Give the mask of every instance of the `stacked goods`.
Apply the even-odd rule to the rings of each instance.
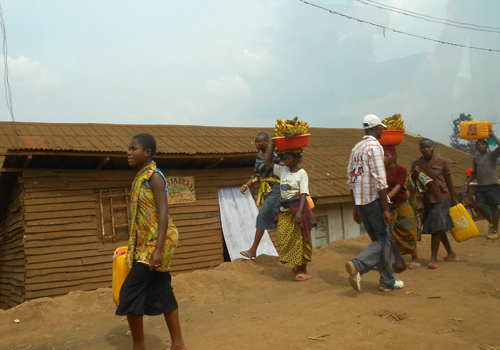
[[[387,126],[387,129],[383,130],[381,138],[379,140],[380,144],[384,146],[394,145],[398,145],[402,142],[403,136],[405,129],[404,123],[401,117],[401,114],[394,114],[394,115],[383,120],[382,123]]]
[[[401,114],[394,114],[394,115],[385,119],[384,118],[383,124],[387,125],[387,130],[405,130],[404,122],[401,117]]]
[[[308,146],[309,130],[309,125],[307,122],[298,120],[298,116],[293,119],[284,121],[285,120],[278,119],[275,128],[273,132],[273,139],[276,146],[278,150],[286,150],[290,152],[302,152],[302,148]]]
[[[492,122],[488,121],[482,121],[470,120],[472,121],[464,122],[460,122],[460,138],[464,139],[473,140],[484,139],[488,138],[489,134],[493,127]]]
[[[294,119],[285,121],[279,118],[275,127],[273,131],[273,137],[280,137],[285,136],[285,132],[288,131],[294,133],[303,134],[307,134],[309,130],[309,126],[307,122],[302,121],[298,121],[297,115]]]

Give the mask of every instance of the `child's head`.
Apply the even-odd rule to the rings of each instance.
[[[419,145],[420,152],[421,152],[424,158],[429,159],[433,156],[434,149],[434,145],[433,141],[427,138],[424,138],[420,140]]]
[[[301,162],[302,158],[301,153],[297,152],[287,152],[285,153],[284,153],[282,161],[284,165],[290,168],[294,168],[295,167]]]
[[[392,146],[383,146],[384,152],[384,162],[386,167],[389,167],[395,164],[396,164],[397,154],[396,150],[396,146],[390,145]]]
[[[482,139],[478,140],[477,140],[475,144],[476,148],[477,151],[482,154],[486,153],[488,149],[488,144],[486,140]]]
[[[148,161],[152,158],[156,151],[156,142],[153,136],[149,134],[143,133],[134,136],[130,142],[129,146],[128,155],[128,161],[130,166],[135,167],[141,167]]]
[[[268,134],[264,132],[260,132],[260,133],[256,135],[255,140],[254,142],[257,149],[259,151],[265,150],[268,145],[269,139],[269,138]]]

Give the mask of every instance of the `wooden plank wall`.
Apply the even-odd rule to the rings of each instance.
[[[23,188],[23,184],[16,184],[11,196],[4,220],[0,224],[0,309],[6,309],[18,305],[24,301],[25,265],[25,254],[23,246],[24,228]]]
[[[127,241],[103,244],[98,239],[99,217],[97,189],[130,186],[135,175],[134,171],[108,171],[26,170],[22,175],[25,193],[25,214],[26,236],[25,250],[27,263],[26,270],[26,300],[48,296],[62,295],[74,290],[87,290],[111,286],[112,254],[116,247],[127,244]],[[223,261],[223,242],[218,201],[218,187],[241,186],[250,176],[252,169],[219,169],[166,171],[165,176],[195,176],[196,203],[170,205],[170,213],[180,233],[180,242],[174,257],[171,270],[173,274],[217,266]]]

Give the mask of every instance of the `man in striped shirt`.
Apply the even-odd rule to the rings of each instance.
[[[385,169],[383,148],[378,141],[382,135],[382,131],[385,126],[375,114],[364,116],[363,125],[366,134],[363,138],[352,150],[347,171],[348,183],[355,208],[353,215],[355,221],[359,224],[363,223],[371,239],[372,243],[357,256],[346,263],[346,269],[350,276],[348,281],[356,291],[361,292],[360,280],[362,275],[372,270],[375,265],[380,275],[380,283],[379,290],[386,292],[403,288],[404,282],[394,280],[393,273],[385,270],[382,255],[382,248],[387,237],[387,226],[392,221],[388,202],[386,173]]]

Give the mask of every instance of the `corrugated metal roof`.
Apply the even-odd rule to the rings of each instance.
[[[254,139],[256,134],[262,131],[272,133],[272,128],[238,128],[170,125],[124,125],[102,124],[57,124],[0,122],[0,156],[11,150],[65,151],[88,152],[109,152],[124,153],[132,136],[142,132],[148,132],[154,135],[158,144],[158,153],[163,154],[191,155],[230,154],[246,154],[255,152]],[[348,194],[346,170],[351,149],[363,137],[363,129],[350,129],[312,128],[309,146],[304,150],[302,166],[308,171],[310,179],[310,192],[313,197],[343,196]],[[472,156],[436,142],[436,153],[440,154],[451,161],[452,176],[455,186],[460,185],[465,177],[465,172],[472,164]],[[406,133],[402,143],[398,148],[398,164],[409,169],[413,161],[421,156],[418,145],[419,137]]]
[[[196,126],[168,125],[131,125],[97,124],[63,124],[8,122],[0,122],[0,154],[8,150],[34,150],[104,152],[124,152],[127,148],[131,137],[139,133],[146,132],[152,134],[158,141],[158,153],[175,154],[211,154],[246,153],[255,151],[253,140],[256,134],[262,130],[261,128],[231,128]]]

